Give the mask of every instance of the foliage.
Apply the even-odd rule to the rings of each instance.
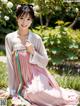
[[[11,32],[11,31],[16,29],[15,25],[15,20],[14,22],[15,16],[13,4],[12,2],[6,0],[6,2],[2,2],[5,0],[1,0],[3,1],[0,1],[0,33],[2,34],[6,34],[10,32]],[[13,22],[14,24],[12,24]],[[6,11],[5,12],[5,10],[6,10]]]
[[[5,55],[5,51],[4,50],[0,50],[0,56],[4,56]]]
[[[9,0],[0,0],[0,36],[1,34],[0,38],[0,42],[3,43],[5,42],[3,41],[6,34],[13,31],[17,29],[16,19],[15,12],[17,4],[24,3],[30,3],[34,5],[34,8],[33,6],[35,13],[36,17],[37,16],[34,22],[35,27],[36,25],[41,23],[42,26],[43,24],[47,26],[49,25],[54,27],[57,23],[54,22],[58,20],[60,20],[58,19],[65,21],[72,22],[75,18],[77,16],[77,21],[78,19],[79,21],[79,15],[78,17],[77,15],[79,12],[80,7],[80,3],[64,3],[63,0],[43,0],[45,1],[41,0],[16,0],[18,1],[11,0],[7,1]],[[39,23],[39,19],[40,17],[40,21]],[[69,25],[72,23],[67,24]],[[78,24],[79,26],[79,23]]]
[[[34,32],[39,34],[42,38],[44,42],[44,44],[46,48],[49,58],[49,62],[48,66],[51,67],[54,65],[59,65],[57,64],[65,63],[67,61],[76,61],[80,60],[80,54],[79,56],[80,52],[80,31],[78,30],[76,30],[76,31],[69,28],[67,28],[63,26],[59,26],[54,28],[56,29],[51,28],[39,27],[41,26],[37,27],[34,29],[33,30]]]
[[[38,17],[39,15],[40,20],[40,24],[42,25],[46,25],[47,26],[52,23],[54,22],[54,19],[56,21],[60,19],[65,21],[69,21],[70,19],[71,23],[75,18],[79,12],[80,8],[80,3],[75,2],[67,3],[69,2],[64,2],[64,0],[43,0],[45,1],[41,0],[33,0],[34,6],[35,8],[37,6],[39,8],[36,8],[36,13]],[[78,16],[79,18],[79,15]]]
[[[15,0],[10,0],[14,5],[15,6],[18,4],[25,3],[29,0],[19,0],[13,1]]]
[[[8,78],[7,74],[6,65],[4,63],[0,62],[0,88],[4,88],[7,87],[7,81],[8,79],[7,76]]]
[[[6,34],[7,34],[17,29],[16,18],[15,9],[16,11],[16,6],[17,4],[26,2],[26,0],[16,0],[18,1],[10,0],[11,1],[5,0],[0,0],[0,44],[4,44],[5,42],[4,41]]]

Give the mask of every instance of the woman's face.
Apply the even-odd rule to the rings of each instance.
[[[17,21],[19,29],[27,29],[31,26],[32,20],[32,19],[29,14],[26,15],[25,13],[24,15],[17,18]]]

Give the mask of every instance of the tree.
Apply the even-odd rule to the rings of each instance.
[[[33,0],[35,5],[38,5],[39,7],[38,11],[37,12],[39,13],[41,25],[43,25],[43,18],[44,16],[46,21],[45,24],[46,28],[49,24],[49,22],[52,16],[55,15],[55,12],[58,8],[59,10],[62,4],[62,0],[43,0],[45,1],[41,0]]]
[[[37,6],[39,8],[35,11],[37,11],[37,14],[40,18],[40,22],[42,26],[44,24],[46,26],[48,26],[50,21],[53,16],[57,17],[58,16],[61,20],[65,21],[67,18],[73,20],[74,18],[73,24],[72,22],[71,27],[75,24],[78,19],[79,15],[80,3],[73,2],[69,2],[68,4],[68,2],[64,2],[64,0],[43,0],[45,1],[41,0],[33,0],[34,4],[34,6]],[[68,21],[70,21],[69,19]],[[44,22],[45,20],[45,23]]]

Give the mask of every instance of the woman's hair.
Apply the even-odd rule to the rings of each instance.
[[[27,4],[19,4],[21,5],[17,5],[16,12],[16,17],[18,17],[22,16],[26,14],[26,15],[29,14],[33,20],[35,16],[34,15],[33,5]]]

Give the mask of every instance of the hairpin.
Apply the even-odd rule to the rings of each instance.
[[[21,6],[19,3],[16,8],[17,9],[19,9]]]

